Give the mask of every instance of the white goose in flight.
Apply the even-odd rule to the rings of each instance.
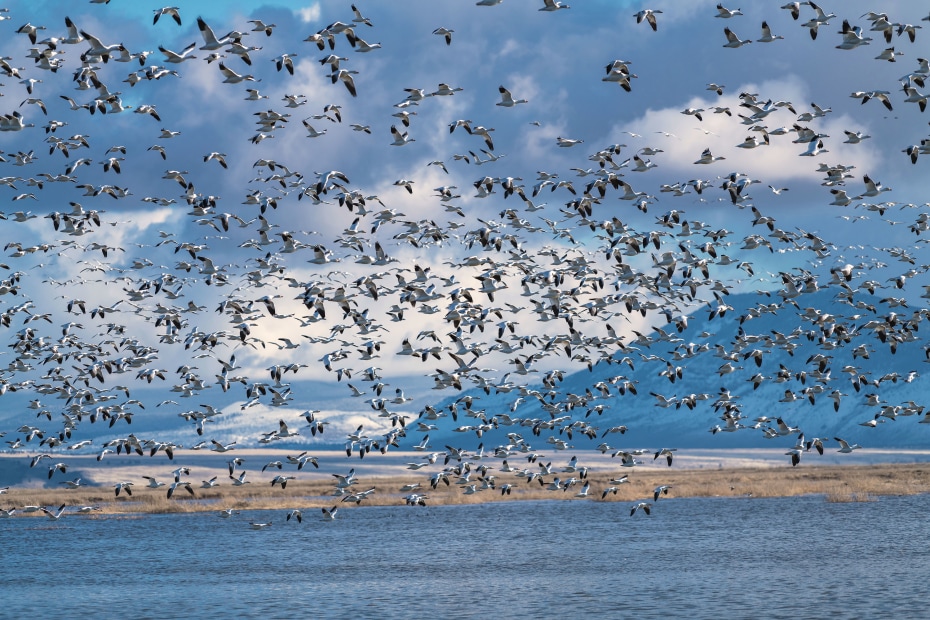
[[[563,9],[568,9],[571,7],[557,0],[544,0],[544,6],[537,10],[547,12],[552,12],[557,11]]]
[[[225,77],[222,83],[236,84],[245,81],[250,81],[255,82],[260,81],[250,74],[241,75],[226,67],[223,62],[220,62],[218,66],[220,71],[222,72]]]
[[[727,38],[727,43],[723,45],[723,47],[730,48],[737,48],[752,42],[752,39],[742,40],[728,27],[724,28],[724,33]]]
[[[712,153],[710,148],[706,148],[702,153],[701,157],[693,163],[696,164],[707,165],[727,158],[720,156],[714,156]]]
[[[164,15],[171,17],[179,26],[183,24],[180,16],[178,7],[162,7],[164,8],[154,9],[154,14],[153,25],[157,23],[160,17]]]
[[[657,9],[642,9],[634,15],[638,24],[646,21],[654,31],[657,31],[657,25],[656,14],[662,13],[662,11]]]
[[[50,519],[55,521],[59,520],[62,516],[64,512],[66,504],[62,504],[58,509],[57,512],[53,512],[43,507],[42,510]]]
[[[434,35],[443,36],[445,40],[447,45],[451,45],[452,37],[454,30],[443,27],[438,27],[433,32]]]
[[[179,52],[175,52],[162,46],[157,47],[164,56],[164,62],[176,64],[179,64],[187,60],[194,59],[198,57],[191,54],[196,48],[196,43],[192,43]]]
[[[502,100],[496,104],[497,106],[508,107],[512,107],[518,104],[527,103],[529,102],[525,99],[514,99],[510,91],[502,85],[498,87]]]
[[[400,132],[393,124],[390,129],[391,133],[395,140],[391,143],[389,143],[393,146],[402,146],[406,145],[416,140],[414,138],[410,138],[408,132]]]
[[[206,22],[202,18],[198,16],[197,20],[198,28],[205,42],[199,49],[209,51],[217,50],[228,44],[235,43],[238,37],[233,36],[239,33],[230,33],[221,38],[217,38],[214,32]]]
[[[85,53],[87,56],[98,57],[105,63],[108,61],[111,53],[118,53],[123,46],[120,44],[107,45],[103,44],[101,40],[83,30],[79,32],[90,47]]]
[[[854,450],[862,447],[858,444],[851,444],[845,440],[838,437],[833,438],[841,445],[837,452],[844,453],[850,453]]]
[[[776,40],[782,40],[785,38],[780,35],[773,35],[767,21],[763,21],[761,26],[762,34],[762,38],[755,40],[758,42],[766,42],[764,43],[772,42]]]

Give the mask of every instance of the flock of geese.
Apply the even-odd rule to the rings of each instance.
[[[838,139],[822,132],[831,107],[783,100],[774,92],[729,94],[725,67],[702,94],[734,103],[682,110],[698,131],[710,116],[746,128],[746,141],[693,153],[693,178],[655,182],[678,136],[626,134],[634,147],[569,134],[543,103],[519,91],[526,81],[502,75],[467,118],[455,118],[463,97],[481,97],[456,83],[455,54],[468,53],[464,24],[439,24],[423,33],[424,53],[443,58],[434,88],[371,75],[389,43],[362,8],[322,6],[337,19],[299,41],[282,40],[281,27],[255,18],[229,31],[173,7],[156,8],[149,28],[166,42],[149,52],[122,35],[113,6],[94,1],[94,18],[32,21],[25,7],[2,10],[0,182],[8,208],[0,217],[6,243],[0,285],[0,324],[7,364],[0,372],[0,396],[22,408],[18,423],[2,432],[8,450],[48,470],[50,485],[68,473],[68,454],[139,455],[181,460],[192,449],[234,457],[236,448],[344,441],[347,458],[368,458],[404,447],[423,457],[406,467],[427,477],[400,490],[407,505],[423,506],[442,489],[506,495],[529,483],[566,497],[610,499],[629,478],[617,475],[595,490],[576,454],[561,467],[542,452],[589,448],[614,457],[620,472],[663,459],[671,467],[676,448],[630,449],[607,444],[630,431],[622,414],[643,376],[662,376],[673,391],[690,373],[702,373],[708,393],[651,393],[657,416],[684,408],[709,415],[711,433],[756,432],[797,443],[785,453],[791,466],[833,440],[844,455],[860,447],[841,438],[811,438],[787,420],[804,404],[867,417],[864,427],[911,416],[930,422],[923,404],[885,402],[880,388],[920,380],[918,369],[877,367],[868,361],[877,351],[924,350],[930,288],[922,259],[930,218],[927,204],[888,202],[888,188],[868,171],[828,159]],[[721,3],[707,16],[727,54],[788,43],[792,22],[828,54],[841,49],[863,82],[850,97],[894,113],[925,108],[930,63],[911,51],[923,27],[882,13],[840,17],[811,1],[773,7],[757,39],[739,38],[760,27]],[[834,211],[849,225],[871,218],[865,255],[831,240],[832,230],[804,230],[789,223],[791,211],[765,207],[794,193],[739,169],[777,143],[794,143],[824,187],[817,210]],[[575,69],[590,74],[590,91],[618,86],[615,105],[648,86],[647,76],[633,73],[635,58]],[[285,490],[289,481],[329,473],[307,452],[262,466],[263,483]],[[328,380],[364,406],[366,423],[349,423],[297,379]],[[262,410],[281,420],[266,432],[222,442],[213,429],[236,414],[244,421]],[[145,486],[177,499],[219,486],[216,476],[196,486],[182,465],[168,482],[144,475]],[[337,505],[321,509],[321,519],[333,521],[342,503],[361,505],[376,489],[360,491],[353,471],[332,475]],[[139,418],[174,414],[188,442],[135,435],[130,425]],[[773,382],[785,389],[778,413],[745,412],[740,396]],[[675,36],[671,11],[643,9],[623,19],[644,24],[649,37]],[[326,149],[371,151],[374,140],[391,152],[378,162],[359,156],[356,168],[331,169]],[[424,162],[403,178],[379,180],[380,191],[352,182],[372,168],[392,174],[412,152]],[[517,162],[520,149],[545,151],[546,161],[566,163],[527,179]],[[901,145],[900,167],[909,168],[930,152],[930,137]],[[759,289],[757,301],[735,319],[728,295]],[[825,312],[805,301],[824,290],[848,312]],[[241,458],[229,458],[229,486],[250,484]],[[664,484],[629,511],[649,514],[670,489]],[[553,21],[580,11],[546,0],[537,9]],[[479,0],[473,20],[492,19],[502,0]],[[580,391],[562,388],[575,371],[599,378]],[[224,153],[206,141],[225,132],[243,144]],[[786,328],[755,332],[753,319],[777,315]],[[433,449],[429,438],[446,430],[468,439]],[[851,127],[844,142],[869,148],[870,135]],[[57,520],[70,509],[20,508]],[[514,129],[489,127],[492,114],[513,119]],[[716,332],[687,330],[696,317],[720,328]],[[115,484],[114,497],[132,496],[134,480]],[[417,370],[427,379],[406,390],[399,383]],[[896,43],[866,60],[856,49]],[[793,368],[771,363],[774,351],[791,356]],[[505,407],[484,408],[491,395],[511,398]],[[90,484],[80,477],[60,483],[71,490]],[[158,216],[157,233],[135,222]],[[175,45],[196,24],[197,41]],[[363,105],[382,110],[380,117],[363,118]],[[442,156],[435,145],[462,145]],[[852,364],[840,365],[841,352],[852,352]],[[485,449],[484,436],[506,439]],[[210,128],[188,141],[199,122]],[[536,133],[532,148],[517,139]]]

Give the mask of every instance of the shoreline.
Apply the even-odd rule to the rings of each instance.
[[[66,517],[76,513],[82,507],[97,507],[84,516],[262,510],[266,509],[301,510],[372,505],[403,505],[409,493],[424,495],[427,505],[452,505],[534,500],[635,502],[652,500],[656,486],[669,486],[667,498],[703,497],[764,498],[823,494],[826,501],[843,502],[872,501],[879,496],[930,493],[930,455],[924,451],[893,451],[899,462],[865,462],[883,457],[880,453],[838,465],[816,454],[806,455],[798,467],[790,467],[781,451],[748,460],[745,454],[722,456],[703,455],[690,451],[675,457],[671,466],[647,453],[641,466],[623,467],[608,455],[572,453],[589,468],[585,480],[577,473],[561,471],[569,455],[551,455],[552,472],[530,482],[512,472],[501,472],[501,459],[473,461],[470,479],[456,484],[455,476],[431,489],[428,477],[443,469],[441,461],[421,471],[409,471],[405,464],[424,457],[421,453],[396,453],[362,460],[342,458],[338,471],[328,459],[336,454],[320,454],[320,469],[297,471],[295,466],[270,467],[263,474],[254,464],[284,458],[275,450],[241,450],[239,458],[251,463],[246,472],[252,481],[237,487],[231,483],[226,463],[232,456],[212,454],[199,458],[177,455],[174,460],[155,463],[148,457],[125,457],[126,463],[101,467],[94,484],[72,489],[22,485],[12,486],[0,496],[0,509],[17,508],[13,516],[46,516],[41,509],[25,514],[23,506],[47,507],[55,511],[64,504]],[[166,492],[173,479],[169,472],[182,463],[193,471],[181,479],[191,484],[193,494],[180,485],[170,500]],[[354,468],[358,482],[335,495],[336,471],[346,473]],[[133,481],[132,494],[115,495],[113,480]],[[510,462],[511,467],[532,471],[540,468],[523,458]],[[159,488],[149,488],[142,476],[161,473]],[[344,501],[348,495],[371,489],[375,490],[359,502]],[[277,475],[296,476],[283,487],[269,483]],[[568,488],[551,489],[554,480],[566,481],[573,477],[578,480]],[[200,479],[216,476],[221,485],[202,489]],[[71,457],[76,472],[80,470],[81,457]],[[587,496],[577,496],[586,482],[590,485]],[[511,485],[510,494],[502,494],[502,485]],[[404,485],[420,485],[414,489],[403,489]],[[480,478],[479,467],[488,467]],[[627,482],[615,482],[624,475]]]

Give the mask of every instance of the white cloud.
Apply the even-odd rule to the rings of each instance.
[[[761,180],[763,184],[800,179],[816,180],[822,175],[815,170],[821,161],[839,161],[866,171],[876,160],[866,145],[843,145],[844,129],[868,131],[868,127],[857,123],[847,114],[831,114],[810,122],[798,122],[796,117],[787,107],[783,107],[756,123],[744,124],[737,115],[749,116],[753,112],[742,106],[737,93],[750,92],[759,94],[758,100],[763,103],[769,98],[794,103],[793,107],[799,115],[810,110],[798,102],[810,99],[806,88],[798,79],[788,78],[759,84],[743,84],[718,97],[694,97],[665,108],[648,110],[639,118],[615,127],[610,134],[612,140],[630,145],[623,157],[631,157],[634,151],[647,146],[665,151],[650,158],[663,173],[663,179],[669,179],[669,173],[678,174],[682,180],[700,177],[705,178],[724,175],[737,171]],[[808,145],[791,142],[798,136],[791,128],[796,123],[827,135],[823,140],[828,153],[818,157],[803,157]],[[749,136],[762,137],[762,133],[752,130],[752,126],[765,126],[770,132],[786,128],[790,133],[770,136],[770,144],[750,149],[736,147]],[[713,154],[727,159],[707,165],[694,165],[705,148],[710,148]],[[685,108],[703,109],[702,120],[682,113]],[[727,107],[733,116],[714,112],[714,107]],[[639,135],[632,140],[629,131]]]
[[[304,23],[312,23],[318,21],[321,16],[321,10],[319,2],[314,2],[314,3],[306,7],[297,10],[296,13]]]

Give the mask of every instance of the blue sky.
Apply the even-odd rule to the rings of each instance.
[[[921,300],[923,239],[907,228],[926,212],[926,160],[911,164],[902,150],[927,136],[927,117],[901,93],[902,78],[917,68],[926,29],[918,29],[916,44],[897,34],[887,46],[862,15],[875,7],[858,1],[822,5],[837,14],[813,41],[802,24],[815,13],[805,5],[797,22],[775,2],[744,3],[741,16],[719,19],[713,2],[658,2],[658,32],[634,21],[640,3],[576,1],[568,11],[540,12],[541,2],[509,0],[491,8],[468,2],[355,3],[373,25],[355,24],[356,35],[381,47],[362,54],[338,34],[335,50],[321,51],[303,39],[334,22],[353,23],[349,2],[177,2],[184,25],[163,17],[152,25],[153,5],[115,0],[107,4],[51,2],[13,3],[0,26],[0,52],[33,86],[49,115],[27,101],[26,85],[4,76],[0,112],[20,111],[35,127],[0,134],[0,175],[21,178],[0,189],[5,206],[4,238],[55,247],[6,258],[7,265],[24,274],[19,295],[0,298],[5,310],[28,301],[52,320],[28,323],[52,340],[69,321],[87,342],[107,341],[106,324],[111,318],[158,353],[150,366],[169,370],[192,364],[217,401],[236,409],[246,400],[239,389],[224,395],[213,382],[222,367],[211,357],[197,359],[182,343],[191,332],[232,330],[227,315],[213,311],[225,298],[253,303],[251,340],[227,339],[212,355],[226,359],[235,351],[248,382],[263,380],[273,363],[308,363],[293,379],[291,409],[354,407],[344,425],[371,415],[318,360],[328,353],[348,352],[342,366],[357,372],[376,365],[392,388],[415,390],[416,400],[400,408],[412,414],[450,392],[431,392],[436,369],[455,370],[447,351],[428,363],[397,354],[405,337],[421,348],[430,341],[419,333],[433,329],[451,351],[448,293],[468,286],[485,306],[519,305],[517,335],[557,337],[583,325],[584,334],[604,336],[607,322],[628,336],[664,321],[660,313],[644,319],[615,307],[596,318],[583,305],[617,291],[593,291],[576,269],[561,288],[584,287],[574,302],[579,324],[534,319],[531,308],[555,284],[544,276],[521,296],[526,270],[506,251],[483,250],[475,240],[484,228],[519,243],[535,273],[561,270],[554,257],[582,259],[611,283],[617,263],[604,257],[605,231],[579,223],[566,204],[577,199],[598,168],[591,155],[619,143],[618,165],[648,147],[653,168],[635,173],[629,165],[614,171],[647,199],[642,212],[611,188],[589,218],[596,223],[618,218],[639,234],[666,232],[661,248],[622,260],[652,278],[663,254],[704,244],[656,221],[668,213],[734,232],[719,252],[754,267],[753,276],[731,265],[714,266],[712,277],[734,292],[777,291],[784,285],[780,273],[815,272],[826,285],[831,267],[854,264],[858,281],[875,280],[889,287],[887,295]],[[64,16],[107,44],[121,43],[132,53],[151,51],[145,64],[96,62],[96,77],[130,109],[106,116],[71,110],[61,95],[89,104],[97,91],[80,90],[72,77],[88,44],[63,45],[59,72],[42,70],[28,57],[29,39],[15,30],[27,22],[47,27],[37,37],[65,36]],[[158,45],[178,52],[189,44],[204,45],[195,21],[200,14],[219,36],[233,30],[249,32],[242,44],[253,47],[251,67],[222,47],[226,67],[257,80],[229,85],[203,49],[179,65],[166,64]],[[757,132],[739,121],[740,93],[757,93],[757,100],[791,102],[752,125],[790,131],[751,151],[735,146]],[[317,205],[300,193],[330,169],[345,172],[347,189],[368,197],[367,215],[339,206],[336,187]],[[528,198],[542,171],[574,184],[575,196],[563,187],[543,187],[531,207],[496,184],[491,197],[478,198],[473,184],[484,177],[522,179]],[[853,165],[843,190],[858,196],[866,174],[893,191],[837,207],[818,165]],[[45,214],[70,211],[71,200],[104,212],[103,225],[78,238],[55,231]],[[404,300],[397,279],[414,280],[413,264],[429,268],[440,297],[415,307]],[[751,213],[754,207],[797,240],[771,241],[778,252],[742,249],[745,236],[771,232]],[[168,170],[181,172],[198,195],[219,197],[214,212],[191,215],[178,181],[164,178]],[[380,329],[364,334],[334,300],[340,287],[350,292],[353,312],[367,309]],[[328,317],[319,321],[295,298],[305,287],[317,283],[325,292]],[[824,135],[824,154],[808,158],[790,130],[796,122]],[[758,39],[763,19],[782,40],[725,50],[724,26],[743,38]],[[256,114],[269,110],[291,115],[269,138],[254,144]],[[76,297],[96,306],[124,302],[104,320],[66,313],[67,301]],[[342,57],[340,68],[352,70],[358,96],[353,98],[319,61],[329,53]],[[491,351],[477,361],[495,381],[513,370],[513,354]],[[930,26],[912,3],[887,3],[890,22]],[[854,50],[837,50],[844,17],[874,40]],[[632,91],[604,81],[605,66],[618,58],[630,62]],[[159,316],[191,302],[207,309],[185,315],[177,336],[167,334]],[[286,231],[301,244],[324,246],[338,262],[314,264],[307,246],[290,253],[279,234]],[[60,174],[80,156],[92,161],[75,172],[76,181],[28,185],[42,173]],[[719,184],[732,172],[754,181],[736,206]],[[400,107],[410,87],[433,92],[441,82],[463,90]],[[414,223],[435,225],[445,238],[414,245],[403,235]],[[49,153],[47,138],[86,135],[91,148]],[[80,183],[117,185],[132,191],[126,199],[84,195]],[[584,369],[583,362],[543,351],[536,369]],[[266,211],[270,242],[262,242],[258,207],[244,203],[255,192],[279,205]],[[494,345],[497,317],[486,330],[465,333],[465,343],[486,351]],[[463,119],[493,129],[494,155],[481,138],[449,125]],[[130,85],[126,77],[156,64],[179,73]],[[675,197],[659,188],[700,178],[712,188]],[[888,90],[894,110],[850,96],[853,91]],[[708,284],[694,302],[679,298],[669,310],[684,315],[714,297]],[[493,301],[478,290],[489,273],[508,286]],[[368,275],[382,288],[377,302],[352,284]],[[451,185],[462,196],[445,208],[433,188]],[[229,276],[225,286],[202,272],[207,257]],[[296,174],[278,181],[261,160],[274,160]],[[250,224],[217,231],[221,213],[233,214]],[[391,146],[391,125],[408,130],[413,143]],[[498,107],[500,85],[528,103]],[[395,262],[368,266],[376,241]],[[379,356],[368,360],[360,352],[368,340],[384,340]],[[292,55],[296,74],[275,70],[276,56]],[[250,18],[276,24],[271,37],[251,30]],[[282,316],[269,317],[257,299],[273,297]],[[830,110],[825,117],[799,121],[813,103]],[[806,231],[830,244],[829,252],[812,252]],[[709,165],[694,165],[706,148],[725,159]],[[264,399],[254,407],[270,420],[282,415]],[[394,304],[406,307],[406,320],[394,322],[386,311]],[[172,298],[149,291],[167,275]],[[892,44],[899,57],[892,63],[874,58]],[[846,144],[844,130],[870,135],[859,144]],[[18,223],[10,215],[21,208],[41,217]],[[120,156],[121,173],[103,170],[102,161]],[[451,46],[432,32],[440,26],[454,30]],[[16,152],[35,152],[34,162],[16,167]],[[203,157],[212,152],[225,153],[228,170]],[[16,313],[9,328],[11,341],[27,315]],[[887,281],[909,271],[907,286],[899,290]],[[315,386],[332,398],[321,403],[301,381]],[[68,123],[53,134],[41,129],[51,119]],[[167,400],[176,373],[152,399]],[[283,96],[298,95],[305,105],[287,108]],[[133,111],[154,104],[161,120]],[[127,302],[127,290],[146,290],[141,301]],[[559,137],[584,141],[570,148],[558,147]],[[192,256],[178,246],[184,242],[203,246]],[[12,383],[39,373],[10,371]],[[302,120],[325,135],[309,139]],[[326,106],[338,106],[343,122],[335,122]],[[706,88],[709,82],[725,85],[722,96]],[[246,88],[257,88],[262,98],[248,101]],[[702,107],[704,120],[680,112]],[[411,112],[409,129],[394,113]],[[170,139],[159,138],[162,128],[181,133]],[[899,262],[900,249],[914,258],[914,264]],[[301,346],[278,350],[283,337]],[[412,194],[394,183],[412,180]],[[113,247],[106,257],[92,243]],[[727,106],[733,117],[711,110]]]

